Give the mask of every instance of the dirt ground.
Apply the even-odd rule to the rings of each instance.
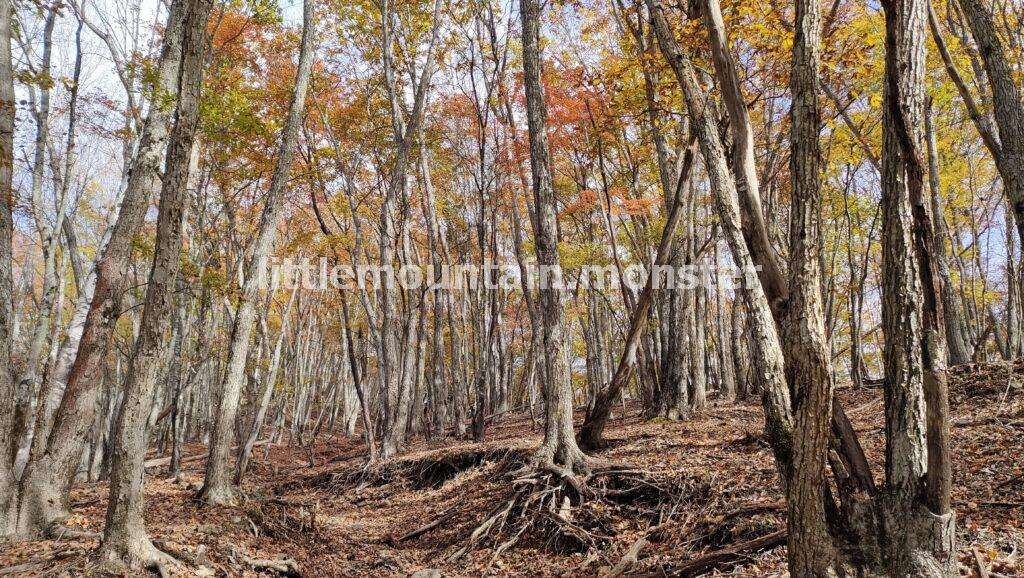
[[[633,545],[639,549],[632,573],[673,576],[691,560],[782,530],[783,507],[777,473],[761,433],[762,415],[756,400],[734,404],[711,406],[687,422],[644,422],[634,408],[613,420],[606,435],[611,444],[599,457],[625,466],[616,474],[587,481],[605,498],[534,506],[536,521],[516,507],[501,515],[525,481],[513,482],[519,464],[540,441],[540,425],[527,414],[505,414],[490,423],[485,444],[450,440],[444,446],[418,439],[400,459],[371,472],[365,470],[362,439],[322,436],[312,451],[280,446],[257,450],[243,503],[227,509],[202,506],[193,499],[202,480],[203,460],[187,461],[183,477],[172,482],[160,468],[149,471],[146,483],[146,522],[156,544],[182,561],[173,576],[269,576],[285,574],[294,566],[271,570],[260,564],[283,559],[293,560],[301,576],[407,576],[423,569],[438,569],[443,576],[598,576],[617,564]],[[962,574],[980,576],[979,566],[994,576],[1024,576],[1024,460],[1024,364],[956,367],[951,388],[954,453],[954,493]],[[0,552],[0,576],[96,576],[95,537],[67,538],[6,544]],[[881,389],[839,392],[881,480],[884,448]],[[708,575],[785,576],[785,548],[768,545],[708,571]],[[77,485],[73,493],[73,524],[100,532],[108,489],[105,483]],[[572,524],[562,524],[543,512],[557,509]],[[473,536],[481,523],[498,515],[495,523]],[[202,446],[187,447],[186,456],[201,456]]]

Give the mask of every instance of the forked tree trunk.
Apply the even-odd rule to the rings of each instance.
[[[886,27],[886,59],[883,119],[882,199],[883,219],[883,264],[882,317],[885,335],[886,487],[882,507],[887,571],[894,576],[957,576],[954,515],[950,508],[950,484],[949,433],[941,288],[941,280],[936,269],[936,247],[926,187],[925,130],[925,73],[927,0],[889,0],[884,2]]]
[[[673,35],[659,0],[646,0],[661,50],[673,71],[680,87],[701,148],[723,234],[731,250],[734,262],[745,277],[740,290],[745,303],[750,329],[750,352],[764,400],[767,435],[781,469],[785,471],[791,461],[792,450],[793,420],[789,389],[785,379],[783,354],[769,299],[762,284],[750,278],[758,269],[743,233],[739,198],[718,130],[713,103],[701,88],[691,64]]]
[[[138,337],[127,370],[121,407],[114,430],[110,490],[100,557],[115,568],[154,567],[163,563],[164,557],[149,541],[143,519],[143,481],[148,419],[169,341],[165,326],[173,313],[175,286],[181,261],[180,256],[184,235],[184,219],[187,206],[189,166],[198,119],[204,57],[207,45],[207,23],[213,0],[193,0],[188,3],[182,43],[178,99],[174,126],[169,139],[166,167],[160,196],[155,253],[148,280],[144,309]]]
[[[307,90],[311,73],[315,39],[314,0],[305,0],[303,11],[303,31],[295,83],[271,183],[261,217],[259,230],[252,256],[246,266],[241,298],[233,325],[228,365],[223,381],[210,444],[205,480],[199,498],[209,504],[228,504],[234,501],[235,493],[230,472],[231,447],[234,441],[236,418],[254,321],[260,288],[260,280],[265,278],[267,264],[276,236],[277,225],[282,211],[296,145],[302,125]]]

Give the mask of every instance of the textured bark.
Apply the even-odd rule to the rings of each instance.
[[[547,113],[542,80],[542,57],[540,41],[540,23],[541,9],[538,0],[521,0],[522,44],[530,160],[536,219],[535,242],[539,268],[539,296],[543,338],[543,349],[546,380],[545,387],[545,435],[537,456],[539,461],[554,464],[572,471],[586,468],[586,457],[577,445],[573,430],[572,386],[566,351],[563,299],[563,283],[558,244],[557,202],[553,188],[546,129]]]
[[[689,321],[689,339],[690,375],[689,392],[690,408],[694,411],[701,411],[706,407],[707,399],[707,386],[709,370],[707,355],[707,346],[705,330],[706,318],[707,290],[703,285],[699,285],[690,292],[691,303]]]
[[[1000,152],[994,156],[1008,200],[1012,205],[1018,231],[1024,244],[1024,103],[1021,99],[1021,92],[994,24],[994,17],[988,4],[983,0],[959,0],[962,11],[980,52],[991,90],[992,108],[999,136]]]
[[[0,0],[0,400],[14,400],[14,378],[11,371],[11,359],[14,317],[13,304],[12,239],[13,229],[12,209],[13,139],[15,115],[15,100],[11,48],[11,28],[13,5],[12,0]],[[7,447],[0,446],[0,534],[11,526],[11,511],[16,482],[12,470],[13,456]],[[0,404],[0,432],[11,432],[14,420],[13,404],[6,401]]]
[[[102,381],[103,364],[118,315],[121,311],[121,300],[134,238],[142,224],[152,196],[160,182],[160,172],[169,128],[174,115],[174,105],[166,102],[177,98],[178,77],[181,54],[181,37],[185,11],[176,3],[172,4],[165,31],[154,91],[157,96],[151,106],[127,182],[123,201],[106,246],[95,267],[96,280],[92,301],[85,319],[77,354],[68,374],[66,388],[57,410],[44,452],[30,461],[22,477],[17,528],[17,533],[31,533],[45,528],[52,522],[67,515],[67,494],[78,468],[81,454],[92,431],[95,404]]]
[[[263,210],[252,255],[246,266],[241,298],[233,325],[227,370],[222,383],[211,442],[204,485],[200,492],[200,499],[209,504],[227,504],[233,501],[235,494],[230,475],[230,455],[235,435],[235,425],[245,368],[260,289],[259,279],[265,278],[265,270],[276,236],[277,225],[282,211],[298,137],[302,126],[307,91],[311,74],[315,39],[314,0],[305,0],[303,12],[303,31],[295,83],[292,93],[287,119],[282,132],[278,156]]]
[[[951,365],[970,363],[972,356],[969,332],[964,317],[961,299],[955,288],[949,270],[946,243],[948,235],[944,213],[941,184],[939,177],[938,157],[932,110],[929,105],[925,118],[927,142],[929,184],[931,197],[930,207],[935,241],[935,257],[936,272],[942,280],[941,299],[944,316],[944,328],[948,359]]]
[[[884,103],[882,206],[883,210],[883,328],[885,332],[886,470],[887,483],[883,513],[887,539],[887,565],[891,575],[926,576],[953,576],[957,575],[953,514],[949,507],[950,464],[940,279],[935,269],[935,240],[926,190],[924,149],[926,0],[889,0],[884,3],[886,22],[886,61]]]
[[[785,333],[788,343],[787,372],[794,391],[795,419],[792,468],[787,486],[788,565],[791,575],[797,578],[824,578],[835,572],[836,552],[826,524],[825,488],[826,459],[829,448],[833,385],[832,370],[825,329],[821,263],[823,239],[820,220],[822,200],[820,174],[820,112],[818,102],[820,75],[821,11],[818,0],[797,0],[796,5],[791,84],[793,102],[791,109],[791,155],[792,203],[790,215],[789,285],[791,289]]]
[[[788,298],[788,288],[783,268],[771,243],[762,208],[754,152],[753,130],[740,84],[740,80],[728,42],[728,37],[718,0],[699,0],[701,14],[710,42],[713,65],[728,115],[733,139],[732,166],[741,207],[742,231],[755,261],[762,267],[758,273],[769,299],[773,300],[772,307],[779,311]]]
[[[143,519],[143,496],[142,491],[148,420],[170,337],[165,327],[174,310],[174,296],[184,235],[189,166],[198,119],[204,57],[207,45],[207,26],[212,0],[193,0],[188,3],[182,43],[178,101],[174,125],[169,138],[166,167],[160,196],[155,255],[148,279],[146,297],[139,332],[126,374],[121,407],[114,430],[109,500],[100,557],[115,568],[133,568],[159,566],[165,560],[148,539]]]

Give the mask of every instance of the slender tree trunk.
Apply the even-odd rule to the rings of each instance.
[[[73,267],[76,287],[79,294],[90,297],[94,286],[94,278],[91,274],[86,279],[82,272],[73,226],[64,213],[63,207],[68,195],[72,171],[75,165],[76,138],[78,114],[78,93],[82,68],[82,33],[84,22],[79,18],[75,36],[75,58],[69,92],[68,118],[64,164],[61,176],[57,225],[61,230],[67,242],[67,250]],[[54,411],[63,393],[67,372],[71,335],[76,334],[73,343],[77,342],[87,303],[85,299],[80,299],[81,303],[76,302],[75,316],[68,328],[68,335],[55,355],[48,375],[39,396],[39,404],[33,429],[30,433],[28,442],[32,450],[38,454],[45,449],[44,443],[49,432]],[[23,461],[20,467],[16,465],[16,472],[20,473],[24,465]],[[23,459],[27,460],[29,454],[26,450]],[[56,336],[52,341],[56,346]]]
[[[395,244],[404,240],[407,231],[402,226],[402,239],[397,238],[395,227],[395,203],[407,201],[406,180],[412,144],[419,135],[434,68],[434,52],[440,29],[440,0],[434,1],[431,38],[424,65],[416,84],[413,106],[407,122],[403,117],[399,88],[397,84],[392,42],[395,35],[395,15],[391,0],[385,0],[381,6],[383,62],[386,89],[390,103],[392,128],[396,153],[381,209],[379,255],[381,266],[386,270],[395,265]],[[408,357],[414,357],[414,351],[399,350],[399,325],[394,318],[399,309],[393,280],[388,276],[379,288],[380,324],[380,373],[384,389],[382,457],[390,459],[400,451],[405,435],[405,424],[400,415],[407,415],[408,408],[401,405],[410,398],[405,388],[407,376],[404,372]],[[404,221],[404,212],[398,211],[398,216]],[[412,316],[408,325],[414,325]]]
[[[51,226],[43,198],[43,184],[49,139],[49,121],[51,97],[50,85],[44,82],[40,85],[38,106],[33,111],[36,123],[35,149],[31,182],[31,210],[39,238],[43,264],[42,286],[31,331],[24,372],[19,378],[16,399],[16,416],[11,439],[16,445],[15,476],[19,475],[26,460],[33,433],[36,395],[39,388],[43,361],[51,331],[51,322],[54,313],[53,309],[58,290],[57,253],[60,236],[54,232],[60,230]],[[58,11],[55,6],[47,12],[44,26],[42,62],[39,73],[44,77],[51,77],[52,38]],[[57,228],[62,224],[64,213],[64,200],[55,193]]]
[[[793,423],[789,389],[785,379],[783,354],[769,300],[761,283],[753,282],[750,278],[757,268],[742,231],[740,202],[718,131],[713,104],[701,89],[691,63],[683,53],[668,24],[663,9],[658,0],[646,0],[661,50],[671,67],[682,90],[689,114],[698,137],[723,233],[739,270],[745,277],[740,290],[744,298],[751,331],[751,353],[764,398],[766,428],[770,443],[779,464],[791,464]]]
[[[165,562],[165,556],[154,547],[147,536],[143,519],[143,482],[147,424],[163,359],[169,344],[164,326],[173,312],[174,293],[184,235],[184,222],[188,192],[187,186],[191,153],[198,121],[204,57],[207,45],[207,24],[212,0],[193,0],[187,4],[188,13],[184,26],[178,100],[174,126],[169,139],[166,167],[160,197],[155,254],[148,280],[143,316],[134,350],[130,359],[124,386],[124,395],[114,431],[110,491],[103,538],[100,552],[101,558],[114,567],[134,568],[160,566]]]
[[[15,386],[10,363],[13,344],[14,297],[12,261],[13,209],[12,187],[13,165],[13,138],[15,115],[15,100],[11,48],[11,37],[13,4],[12,0],[0,0],[0,399],[13,400],[15,395]],[[13,473],[13,456],[10,448],[0,445],[0,534],[6,533],[13,525],[13,502],[16,482]],[[11,432],[14,424],[14,403],[0,403],[0,432]]]
[[[728,44],[728,37],[718,0],[699,0],[701,15],[710,41],[713,64],[728,114],[733,141],[732,165],[739,197],[744,235],[756,262],[762,266],[759,275],[769,297],[775,299],[773,306],[777,308],[784,303],[788,292],[784,270],[771,243],[762,208],[755,162],[753,130],[741,88],[738,72]]]
[[[692,144],[685,150],[681,173],[658,248],[651,272],[631,314],[625,342],[618,364],[609,384],[599,392],[593,408],[582,425],[578,435],[579,444],[586,449],[598,449],[602,444],[602,435],[614,405],[631,376],[633,366],[637,361],[637,353],[654,294],[654,282],[657,268],[666,265],[674,250],[674,245],[677,238],[675,233],[684,210],[681,194],[683,190],[689,191],[695,148]]]
[[[934,233],[937,251],[935,257],[937,272],[942,282],[942,308],[943,308],[948,359],[951,365],[958,365],[971,362],[972,353],[967,328],[964,318],[960,297],[955,290],[949,270],[946,249],[946,240],[948,236],[943,206],[941,183],[939,177],[938,152],[934,128],[932,107],[928,105],[925,118],[925,124],[927,140],[928,170],[931,204],[930,208],[934,225]]]
[[[228,366],[221,388],[221,395],[215,419],[204,485],[200,492],[200,499],[209,504],[227,504],[233,502],[235,493],[230,476],[230,452],[235,436],[235,424],[245,367],[260,288],[259,280],[265,278],[268,258],[272,250],[288,184],[297,141],[302,125],[307,90],[311,73],[315,39],[314,0],[305,0],[303,11],[303,31],[295,81],[286,122],[282,132],[280,146],[272,179],[261,217],[258,235],[250,260],[246,267],[243,294],[233,324]]]
[[[253,449],[264,424],[276,384],[282,353],[285,338],[288,332],[290,315],[298,293],[299,283],[295,283],[287,304],[281,315],[282,322],[279,335],[275,343],[269,368],[263,380],[262,388],[246,439],[239,449],[235,471],[234,484],[240,485],[245,475]]]
[[[1012,206],[1019,234],[1024,245],[1024,105],[1020,88],[1009,63],[1002,42],[997,34],[990,6],[983,0],[959,0],[962,11],[980,52],[991,90],[993,116],[998,129],[1000,150],[994,156],[1008,200]],[[986,143],[991,149],[994,145],[992,136],[988,136]]]
[[[730,314],[725,301],[725,292],[720,275],[721,269],[721,263],[718,257],[718,244],[716,241],[714,253],[715,273],[715,288],[718,349],[717,349],[719,369],[721,377],[719,392],[719,399],[726,402],[732,402],[736,400],[737,394],[737,377],[733,361],[734,356]]]
[[[578,447],[573,430],[573,402],[570,369],[566,355],[565,328],[562,293],[564,288],[558,245],[557,203],[553,188],[546,131],[547,109],[544,97],[541,68],[543,63],[540,41],[540,25],[541,9],[538,0],[520,0],[522,28],[523,61],[532,185],[536,215],[535,243],[539,268],[539,291],[546,379],[545,388],[545,435],[536,460],[545,465],[564,468],[571,472],[586,469],[587,457]]]

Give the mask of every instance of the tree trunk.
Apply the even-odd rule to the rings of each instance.
[[[15,396],[15,385],[10,363],[13,344],[14,301],[12,261],[13,209],[12,187],[13,167],[13,138],[15,115],[15,100],[11,48],[11,37],[13,4],[12,0],[0,0],[0,399],[13,400]],[[12,526],[12,509],[16,481],[12,472],[13,456],[8,447],[0,445],[0,535]],[[0,403],[0,432],[11,432],[14,421],[13,403]]]
[[[305,0],[303,11],[303,31],[295,83],[271,183],[266,199],[253,252],[245,271],[244,286],[233,326],[228,365],[221,388],[221,397],[217,409],[204,484],[200,492],[200,499],[209,504],[228,504],[233,502],[235,492],[230,477],[230,454],[235,435],[235,423],[258,298],[261,287],[259,281],[264,278],[268,259],[272,250],[288,184],[297,141],[302,126],[306,94],[311,74],[315,39],[314,0]]]
[[[522,27],[523,62],[532,184],[536,217],[535,243],[539,268],[539,289],[545,372],[545,436],[537,455],[538,463],[564,468],[572,472],[587,469],[587,457],[578,447],[573,430],[573,401],[570,369],[566,355],[565,326],[562,294],[564,286],[558,249],[558,235],[557,202],[553,189],[546,129],[547,113],[542,80],[542,57],[540,41],[540,24],[541,10],[538,0],[520,0]]]
[[[1022,244],[1024,244],[1024,103],[1021,99],[1021,92],[994,24],[993,15],[988,4],[983,0],[960,0],[960,4],[982,58],[991,90],[993,115],[998,129],[1000,150],[994,157],[1008,200],[1012,207]],[[985,143],[991,147],[993,138],[989,137]]]
[[[143,484],[147,421],[153,402],[157,381],[169,343],[165,326],[173,312],[174,290],[181,261],[180,256],[183,240],[190,160],[198,120],[204,57],[207,45],[207,24],[212,0],[193,0],[186,5],[188,13],[184,26],[178,100],[174,126],[169,139],[166,167],[160,196],[155,255],[148,280],[143,316],[134,350],[129,361],[121,407],[114,430],[110,491],[100,557],[113,567],[135,568],[160,566],[166,559],[150,542],[143,521]]]
[[[744,236],[755,261],[763,267],[758,272],[769,298],[774,299],[773,306],[777,308],[785,302],[788,292],[784,270],[771,243],[762,208],[755,162],[753,130],[741,88],[739,76],[728,43],[728,37],[718,0],[699,0],[701,15],[710,41],[713,64],[728,114],[733,141],[732,164],[740,206]]]
[[[796,402],[792,467],[786,489],[789,571],[796,578],[825,578],[835,571],[836,553],[826,523],[826,459],[829,449],[833,385],[832,370],[826,336],[822,298],[821,248],[823,243],[820,219],[822,198],[820,176],[820,112],[818,102],[820,74],[821,11],[818,0],[797,0],[796,5],[791,84],[793,102],[791,109],[791,157],[792,200],[790,228],[788,320],[784,328],[789,346],[786,369]]]
[[[282,353],[284,341],[288,331],[290,315],[298,293],[299,284],[295,283],[292,289],[291,295],[281,315],[282,322],[279,334],[275,343],[269,368],[263,380],[262,391],[259,396],[256,409],[252,419],[250,428],[245,441],[239,448],[234,479],[235,486],[240,485],[247,469],[248,463],[259,434],[263,427],[276,384]]]
[[[954,523],[949,498],[950,468],[948,449],[948,401],[946,397],[941,291],[941,281],[935,269],[935,238],[926,194],[924,136],[925,102],[926,0],[889,0],[884,3],[886,22],[886,66],[885,70],[882,198],[883,220],[883,262],[882,315],[885,338],[886,462],[887,485],[882,514],[887,536],[886,550],[890,575],[925,576],[957,576]]]
[[[717,331],[718,346],[717,351],[720,377],[719,400],[727,402],[732,402],[736,400],[737,390],[737,377],[733,361],[734,355],[731,331],[731,317],[726,305],[725,294],[720,275],[721,271],[721,263],[718,257],[717,241],[714,252],[715,274],[715,287]]]
[[[948,235],[944,213],[941,183],[939,178],[938,151],[934,128],[932,107],[928,105],[925,118],[925,125],[927,141],[928,170],[931,199],[931,210],[936,246],[935,260],[938,274],[942,282],[942,308],[943,308],[948,360],[952,366],[971,362],[972,352],[969,344],[970,339],[963,313],[960,297],[955,290],[949,270],[946,249],[946,242]]]
[[[85,319],[77,355],[68,375],[66,388],[57,410],[44,453],[32,457],[25,471],[20,485],[17,527],[9,531],[25,534],[37,532],[68,515],[67,495],[78,468],[81,455],[92,428],[103,365],[117,318],[121,312],[121,301],[134,239],[144,220],[152,195],[160,181],[160,172],[169,131],[175,107],[153,104],[146,120],[126,186],[123,201],[107,245],[95,266],[96,281],[91,305]],[[182,29],[186,10],[175,2],[171,7],[164,35],[162,51],[153,88],[156,104],[166,97],[176,100],[181,56]]]

